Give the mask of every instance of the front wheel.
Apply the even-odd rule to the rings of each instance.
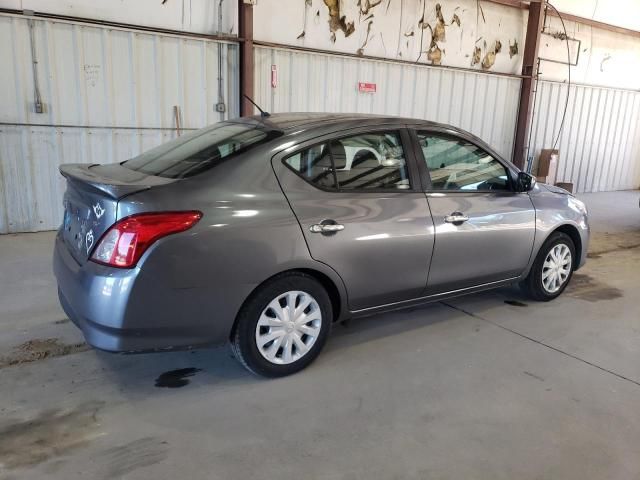
[[[332,322],[332,313],[331,302],[325,288],[311,276],[301,273],[291,273],[274,278],[255,292],[242,308],[231,341],[232,349],[237,359],[252,373],[268,377],[278,377],[292,374],[308,366],[318,355],[326,342]]]
[[[561,232],[555,232],[548,238],[539,251],[535,261],[527,277],[522,283],[523,290],[532,298],[539,301],[549,301],[559,296],[569,283],[574,269],[575,245],[569,236]]]

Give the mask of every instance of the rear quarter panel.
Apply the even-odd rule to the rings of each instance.
[[[234,320],[244,301],[257,286],[269,278],[286,270],[307,268],[317,270],[331,278],[342,295],[346,295],[341,280],[333,270],[311,258],[299,225],[276,179],[270,163],[271,153],[262,149],[253,152],[251,156],[240,159],[232,159],[201,175],[134,195],[120,202],[118,218],[147,211],[188,210],[196,209],[203,212],[203,217],[195,227],[188,231],[162,239],[147,251],[140,262],[141,274],[133,288],[132,298],[157,298],[157,302],[130,302],[130,313],[136,315],[152,315],[168,325],[175,324],[175,315],[180,315],[191,328],[212,328],[216,337],[228,336]],[[158,298],[158,292],[166,292],[169,298]]]

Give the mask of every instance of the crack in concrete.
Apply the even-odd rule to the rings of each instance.
[[[640,382],[625,376],[601,366],[558,348],[526,335],[504,326],[498,323],[471,312],[460,307],[455,306],[445,302],[438,302],[445,306],[469,316],[490,324],[542,346],[593,367],[610,374],[620,379],[631,383],[640,387]]]

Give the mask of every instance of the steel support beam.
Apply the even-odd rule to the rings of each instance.
[[[239,26],[239,34],[242,39],[240,47],[240,111],[242,116],[250,116],[254,114],[254,107],[245,97],[245,95],[253,99],[254,95],[254,59],[253,36],[253,5],[245,0],[238,0]]]
[[[545,0],[531,0],[529,7],[529,12],[523,57],[521,92],[518,113],[513,154],[513,163],[520,168],[524,167],[528,153],[526,146],[533,108],[533,94],[535,87],[538,65],[538,53],[541,34],[543,27],[544,18]]]

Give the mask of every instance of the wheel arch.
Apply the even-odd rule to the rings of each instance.
[[[582,240],[578,228],[570,224],[564,224],[559,226],[552,231],[550,233],[545,241],[555,232],[560,232],[565,234],[570,237],[574,244],[575,252],[575,257],[573,260],[573,264],[574,270],[578,268],[580,262],[580,258],[582,258],[582,247],[583,249]]]
[[[337,284],[337,281],[332,278],[326,273],[315,268],[305,267],[291,268],[277,273],[269,277],[256,286],[245,299],[237,313],[228,337],[232,339],[235,333],[240,313],[249,300],[265,285],[274,279],[285,275],[299,273],[307,275],[313,278],[317,281],[324,287],[328,294],[332,305],[333,315],[333,322],[345,319],[348,315],[348,307],[346,291]]]

